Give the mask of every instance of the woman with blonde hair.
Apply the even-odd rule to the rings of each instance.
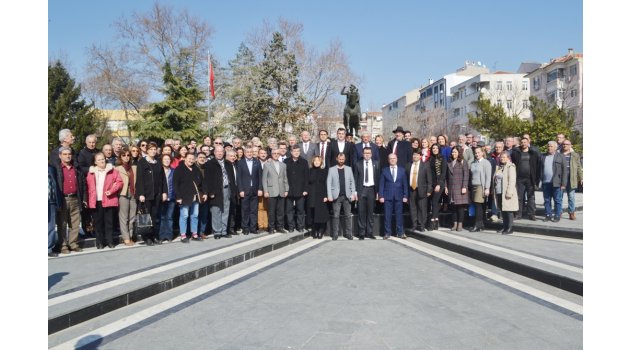
[[[516,185],[516,167],[511,161],[509,153],[510,152],[504,151],[500,154],[500,164],[497,165],[493,180],[493,184],[495,199],[497,206],[501,212],[503,221],[503,228],[497,231],[497,233],[508,234],[513,233],[514,214],[519,208]]]

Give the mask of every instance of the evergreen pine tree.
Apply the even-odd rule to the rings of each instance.
[[[81,96],[81,86],[76,84],[60,61],[56,61],[53,65],[48,65],[48,97],[49,101],[48,108],[48,152],[59,145],[58,133],[62,129],[70,129],[76,138],[74,145],[75,151],[80,150],[87,135],[95,133],[102,127],[103,121],[98,118],[98,111],[94,109],[93,103],[87,103]]]

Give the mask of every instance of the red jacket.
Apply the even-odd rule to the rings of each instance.
[[[106,174],[103,191],[102,202],[102,207],[118,207],[118,192],[122,189],[123,183],[118,171],[110,164],[106,164]],[[97,197],[96,184],[96,177],[95,172],[97,171],[95,166],[91,166],[86,179],[88,192],[88,208],[96,208]],[[104,193],[108,191],[110,192],[109,197]]]

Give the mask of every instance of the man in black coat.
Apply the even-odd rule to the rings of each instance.
[[[237,189],[234,168],[232,164],[224,159],[225,152],[223,146],[217,145],[214,149],[214,158],[210,160],[205,164],[206,168],[204,172],[205,176],[203,183],[203,191],[207,197],[206,198],[209,202],[212,219],[212,228],[215,239],[226,238],[232,238],[228,233],[228,228],[230,201],[236,201]]]
[[[262,184],[261,180],[262,174],[262,167],[260,161],[254,157],[254,150],[250,147],[245,148],[245,157],[240,160],[236,169],[238,181],[238,190],[241,201],[241,206],[242,230],[245,235],[251,233],[258,234],[256,227],[258,219],[258,197],[262,195]]]
[[[331,159],[337,159],[337,155],[340,153],[345,153],[346,165],[351,167],[354,160],[354,144],[347,142],[346,137],[346,130],[343,128],[339,128],[337,131],[337,139],[330,143],[331,155]]]
[[[308,162],[304,158],[300,157],[300,147],[295,144],[291,150],[291,157],[285,160],[289,190],[286,203],[286,213],[289,232],[293,232],[297,228],[298,232],[303,232],[305,227],[305,201],[307,194],[307,184],[309,172]],[[294,220],[294,215],[297,210],[297,220]]]
[[[397,155],[398,163],[399,166],[405,166],[412,162],[412,149],[411,145],[409,141],[404,140],[404,130],[400,125],[392,132],[396,135],[394,140],[390,141],[387,147],[389,155],[393,153]]]
[[[331,154],[330,143],[328,139],[328,132],[325,130],[319,130],[319,141],[317,144],[317,155],[321,157],[323,163],[323,167],[328,168],[335,165],[335,160],[331,159]]]
[[[371,239],[375,239],[373,232],[374,214],[375,202],[378,198],[377,193],[379,187],[380,171],[380,165],[378,161],[374,160],[372,148],[367,147],[362,149],[363,159],[356,162],[353,166],[356,188],[358,199],[358,230],[359,240],[363,240],[366,236]]]
[[[421,162],[421,151],[419,150],[413,154],[413,162],[404,166],[409,180],[409,185],[410,198],[409,202],[412,225],[412,230],[417,231],[424,232],[427,219],[427,206],[428,198],[432,192],[433,174],[430,168],[430,162]]]
[[[174,190],[176,197],[176,201],[180,208],[179,226],[181,239],[181,243],[188,243],[190,239],[186,236],[188,219],[190,216],[190,228],[192,235],[192,239],[196,241],[203,241],[197,231],[198,225],[198,216],[199,204],[202,200],[201,196],[202,182],[202,175],[200,170],[195,164],[195,155],[189,152],[182,163],[174,170],[173,181]]]
[[[515,219],[520,219],[526,215],[530,220],[535,221],[535,189],[538,185],[540,181],[540,155],[530,147],[530,140],[526,137],[522,138],[520,147],[516,149],[512,152],[512,162],[516,165],[517,179],[517,193],[519,201],[519,210],[516,215]],[[525,205],[525,196],[527,196],[527,202]]]
[[[372,159],[379,164],[379,150],[377,145],[371,141],[371,134],[367,131],[362,133],[361,138],[361,142],[354,145],[355,161],[359,161],[363,160],[364,156],[362,150],[364,148],[371,148]]]

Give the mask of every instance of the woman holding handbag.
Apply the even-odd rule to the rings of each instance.
[[[192,239],[196,241],[203,241],[197,232],[198,224],[198,213],[201,194],[199,190],[202,185],[202,176],[200,170],[195,164],[195,155],[191,152],[186,155],[182,163],[174,170],[173,183],[176,201],[180,207],[180,216],[179,220],[180,234],[182,243],[188,243],[189,239],[186,235],[188,218],[190,217],[190,228],[192,235]]]
[[[133,240],[134,234],[133,225],[136,217],[137,205],[135,197],[135,184],[137,175],[137,166],[132,164],[133,159],[131,151],[126,147],[121,152],[116,162],[116,170],[119,174],[122,181],[122,188],[119,194],[119,208],[118,215],[120,231],[126,246],[134,246]]]
[[[146,210],[150,215],[153,228],[150,232],[143,234],[143,239],[147,245],[162,244],[158,239],[159,233],[159,216],[161,203],[167,200],[167,192],[165,176],[164,172],[161,166],[155,158],[157,151],[157,145],[153,142],[149,142],[147,149],[147,155],[139,159],[137,167],[136,192],[136,197],[140,203],[141,209]]]
[[[113,239],[113,222],[114,210],[118,205],[118,193],[121,189],[123,184],[119,174],[112,165],[106,162],[104,154],[100,152],[94,155],[94,165],[90,167],[86,180],[88,191],[88,204],[89,208],[94,209],[94,215],[97,249],[101,249],[106,245],[110,248],[114,248]]]

